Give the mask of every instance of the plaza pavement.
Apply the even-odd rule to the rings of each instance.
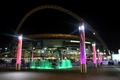
[[[118,64],[117,66],[111,65],[100,65],[102,66],[98,66],[96,69],[91,66],[92,67],[87,67],[87,73],[82,74],[80,71],[80,67],[78,66],[74,66],[73,68],[67,69],[57,70],[59,69],[49,70],[35,70],[25,69],[18,71],[10,69],[6,70],[8,69],[4,70],[0,70],[0,80],[120,80],[120,67]]]

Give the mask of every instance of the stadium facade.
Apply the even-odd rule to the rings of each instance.
[[[79,52],[80,47],[79,42],[80,44],[79,36],[68,34],[32,34],[34,35],[30,35],[24,36],[23,40],[23,44],[22,49],[23,49],[22,53],[22,57],[25,58],[30,58],[32,56],[32,52],[34,49],[34,58],[39,58],[54,59],[59,59],[57,58],[62,59],[67,58],[71,60],[72,61],[76,62],[79,61],[80,51]],[[92,56],[92,44],[94,41],[94,40],[87,38],[85,38],[86,53],[87,57],[91,58],[89,57]],[[99,43],[95,43],[99,46],[96,46],[100,48],[102,46]]]

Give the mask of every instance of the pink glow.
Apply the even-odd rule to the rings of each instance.
[[[96,60],[96,44],[94,42],[92,45],[92,50],[93,58],[93,62],[95,65],[97,61]]]
[[[102,62],[102,54],[99,53],[99,64],[103,63]]]
[[[83,26],[84,27],[83,25],[79,30],[80,30],[80,60],[81,64],[86,64],[86,59],[85,46],[85,34]]]
[[[34,50],[32,50],[32,57],[31,58],[33,62],[34,59]]]
[[[20,37],[18,40],[18,46],[16,58],[16,64],[21,64],[21,57],[22,45],[22,39]],[[22,35],[18,36],[21,37],[22,37]]]

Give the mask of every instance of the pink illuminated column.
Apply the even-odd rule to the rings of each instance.
[[[96,46],[95,41],[92,45],[92,50],[93,58],[94,68],[97,68],[97,64],[96,55]]]
[[[103,53],[101,51],[99,54],[99,63],[101,66],[102,62],[102,57]]]
[[[18,45],[16,57],[16,70],[20,70],[21,62],[21,58],[22,46],[22,36],[21,34],[18,38]]]
[[[31,59],[33,62],[34,58],[34,47],[32,50],[32,54]]]
[[[86,65],[86,58],[85,45],[85,37],[84,24],[83,25],[79,27],[80,35],[80,55],[81,69],[81,73],[86,73],[87,72]]]

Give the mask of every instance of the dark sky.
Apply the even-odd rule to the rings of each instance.
[[[104,41],[110,50],[113,51],[117,52],[117,51],[120,47],[120,39],[119,34],[120,20],[120,8],[119,1],[117,0],[106,0],[108,1],[102,0],[3,0],[5,1],[0,1],[0,29],[0,45],[6,44],[10,42],[12,39],[14,34],[17,27],[22,18],[31,10],[39,6],[50,4],[48,5],[55,5],[60,6],[73,12],[85,20],[92,28],[96,30],[99,35]],[[23,24],[20,29],[19,32],[25,35],[31,34],[42,33],[59,33],[78,34],[78,27],[80,23],[78,20],[67,14],[63,12],[57,10],[51,9],[43,9],[45,10],[40,10],[36,12],[35,12],[28,17]],[[89,31],[86,31],[86,35],[90,35],[91,34],[87,33]]]

